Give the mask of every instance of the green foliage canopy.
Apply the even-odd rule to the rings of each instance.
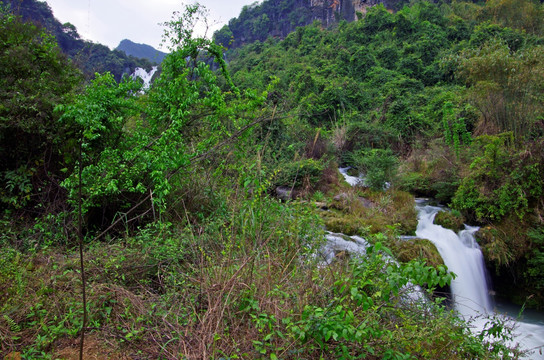
[[[22,23],[21,18],[12,14],[1,5],[0,12],[0,154],[2,161],[0,168],[0,186],[1,202],[20,208],[26,205],[32,198],[39,201],[38,188],[46,185],[54,174],[48,172],[58,170],[58,163],[48,161],[51,157],[58,160],[58,152],[62,146],[64,127],[57,122],[58,115],[53,112],[56,105],[68,100],[70,92],[81,79],[80,74],[61,52],[57,45],[54,37],[46,33],[31,23]]]

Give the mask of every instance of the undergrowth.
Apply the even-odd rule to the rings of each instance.
[[[464,324],[438,302],[433,302],[420,295],[413,299],[414,285],[422,285],[429,289],[447,284],[452,277],[443,266],[429,267],[419,260],[398,265],[387,260],[389,251],[382,246],[378,234],[365,259],[338,260],[328,267],[321,267],[314,254],[324,241],[319,218],[309,204],[300,203],[281,203],[261,193],[232,199],[228,216],[195,226],[190,224],[180,227],[166,223],[151,224],[132,236],[87,244],[86,265],[88,279],[89,335],[98,345],[91,351],[109,358],[183,359],[205,358],[252,359],[352,359],[364,357],[371,359],[459,359],[474,358],[485,359],[508,358],[508,350],[499,342],[489,343],[472,335]],[[22,253],[12,248],[3,248],[1,275],[2,293],[9,296],[1,304],[0,333],[3,354],[20,353],[23,359],[61,358],[67,354],[67,344],[78,336],[81,324],[80,284],[77,252],[69,248]]]

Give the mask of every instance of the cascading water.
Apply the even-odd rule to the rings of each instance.
[[[370,245],[364,238],[357,236],[349,236],[342,234],[328,232],[326,236],[327,241],[317,254],[322,260],[322,265],[330,265],[334,260],[339,252],[347,252],[357,257],[363,258],[366,254],[366,250]],[[422,304],[428,304],[425,292],[418,286],[409,283],[404,285],[402,293],[404,294],[401,300],[406,302]],[[383,254],[383,258],[386,263],[397,263],[395,259],[386,254]]]
[[[364,179],[360,177],[352,176],[347,173],[350,168],[351,167],[346,167],[344,168],[339,168],[339,171],[343,176],[347,183],[351,185],[352,186],[356,186],[364,183]]]
[[[136,71],[130,76],[134,79],[138,77],[142,79],[143,81],[142,91],[150,88],[152,78],[158,69],[158,66],[153,66],[151,70],[148,73],[145,69],[138,67],[134,70]]]
[[[419,213],[416,237],[427,239],[434,243],[448,268],[457,275],[450,285],[455,308],[459,314],[469,322],[475,333],[481,332],[488,324],[489,319],[493,317],[500,317],[507,326],[514,328],[513,338],[509,345],[514,346],[519,344],[521,350],[529,351],[527,358],[532,360],[543,359],[544,343],[544,321],[521,321],[505,315],[495,314],[489,294],[490,288],[486,278],[486,273],[483,256],[473,235],[479,228],[468,226],[458,234],[433,223],[435,215],[443,208],[428,205],[422,200],[416,200],[416,206]],[[326,263],[330,263],[334,257],[335,251],[344,250],[362,255],[364,254],[365,243],[364,239],[351,237],[354,242],[344,240],[341,234],[327,234],[328,243],[325,247]],[[348,175],[346,171],[350,168],[339,168],[340,172],[351,186],[364,185],[364,179]]]
[[[465,226],[466,228],[458,234],[433,223],[435,215],[443,209],[439,207],[427,205],[424,200],[416,200],[416,207],[419,213],[416,237],[430,240],[437,248],[449,270],[457,275],[450,285],[455,309],[465,320],[469,321],[472,331],[478,333],[488,327],[490,318],[499,317],[506,325],[514,329],[513,338],[509,345],[514,346],[519,345],[521,350],[528,351],[527,358],[532,360],[543,359],[544,343],[544,322],[530,322],[517,320],[511,317],[495,313],[489,294],[490,287],[486,279],[486,273],[483,256],[473,234],[478,231],[478,227]],[[343,250],[360,255],[364,255],[366,244],[363,238],[351,237],[351,241],[344,239],[344,234],[328,234],[327,238],[328,242],[324,248],[322,254],[326,264],[330,264],[334,257],[336,252]],[[352,186],[364,185],[364,179],[346,174],[349,168],[339,168],[340,172],[348,183]]]
[[[337,252],[345,251],[358,256],[364,256],[366,253],[366,249],[370,244],[364,239],[358,236],[353,236],[349,237],[350,241],[345,239],[347,236],[343,234],[328,233],[326,236],[327,241],[323,248],[320,250],[319,254],[323,261],[325,265],[330,265],[336,256]]]
[[[436,246],[449,270],[458,276],[451,282],[451,289],[455,308],[464,319],[470,320],[473,331],[478,332],[482,331],[486,325],[490,316],[499,316],[493,312],[492,303],[489,296],[489,285],[486,280],[486,272],[483,257],[479,247],[475,240],[474,234],[479,228],[468,226],[458,234],[433,223],[435,215],[443,209],[439,207],[427,205],[420,200],[415,203],[419,213],[419,219],[416,233],[417,237],[428,239]],[[514,346],[519,343],[521,349],[531,351],[527,359],[542,359],[542,349],[544,345],[544,325],[518,321],[506,316],[502,316],[502,320],[509,326],[515,328],[513,341],[509,345]]]
[[[452,295],[456,310],[465,317],[483,315],[492,313],[492,306],[488,291],[489,287],[486,280],[485,267],[483,257],[479,247],[476,242],[473,235],[478,229],[477,227],[468,227],[459,234],[433,223],[435,216],[442,208],[426,205],[418,205],[419,217],[416,236],[422,238],[430,240],[437,248],[449,270],[458,276],[451,283]]]

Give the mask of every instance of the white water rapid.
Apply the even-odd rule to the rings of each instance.
[[[357,236],[348,236],[343,234],[327,232],[326,237],[327,241],[325,244],[320,250],[318,254],[321,260],[322,265],[327,266],[331,264],[339,253],[346,252],[353,256],[360,258],[363,262],[366,255],[366,250],[370,245],[364,238]],[[401,300],[409,303],[428,304],[425,292],[418,286],[408,282],[403,288],[401,292],[403,295]],[[386,254],[383,254],[383,258],[386,263],[398,263],[395,259]]]
[[[466,229],[458,233],[433,223],[435,215],[444,209],[439,207],[427,205],[425,200],[416,200],[416,207],[419,213],[416,237],[430,240],[436,246],[448,269],[457,275],[450,285],[455,309],[468,323],[474,333],[479,334],[483,330],[490,327],[490,320],[499,319],[503,321],[505,325],[514,329],[509,346],[519,345],[519,349],[527,352],[525,358],[533,360],[544,359],[544,320],[526,319],[522,320],[495,312],[490,296],[490,286],[487,282],[483,256],[475,239],[474,234],[479,228],[465,225]],[[326,236],[327,242],[321,251],[324,266],[330,264],[338,252],[345,251],[363,257],[366,253],[367,241],[357,236],[348,237],[342,234],[330,233]],[[364,186],[364,178],[347,175],[348,168],[340,168],[339,171],[351,186]],[[424,293],[416,289],[413,300],[420,300]],[[414,237],[401,237],[401,239],[410,239]]]
[[[351,167],[346,167],[344,168],[339,168],[339,172],[341,173],[348,184],[352,186],[362,185],[364,182],[364,178],[349,175],[347,172],[350,168]]]
[[[319,254],[323,261],[323,265],[330,265],[335,258],[337,253],[344,251],[357,256],[362,256],[366,255],[366,248],[370,246],[366,240],[358,236],[354,236],[348,237],[352,240],[346,240],[347,236],[343,234],[328,233],[326,236],[327,241],[319,253]]]
[[[358,177],[349,175],[348,170],[352,168],[350,167],[346,167],[344,168],[340,168],[338,169],[344,178],[346,182],[352,186],[368,186],[368,184],[365,177],[360,174],[360,176]],[[390,182],[385,182],[383,188],[383,190],[387,190],[390,186]]]
[[[489,294],[490,287],[486,280],[486,272],[483,257],[479,247],[473,235],[479,228],[468,226],[458,234],[433,223],[435,215],[442,210],[440,207],[425,205],[424,201],[419,200],[415,202],[419,213],[419,220],[415,236],[430,240],[437,248],[449,270],[458,276],[451,282],[451,290],[455,308],[462,317],[470,323],[474,332],[479,333],[485,328],[490,318],[494,316],[500,316],[507,325],[514,327],[514,337],[510,345],[514,346],[519,344],[521,350],[529,351],[526,358],[534,360],[544,358],[542,353],[544,345],[544,323],[532,323],[516,320],[508,316],[495,314]]]
[[[457,311],[466,318],[471,316],[486,315],[492,312],[493,307],[490,300],[483,257],[479,247],[473,235],[478,229],[477,227],[469,227],[458,234],[433,223],[435,216],[442,208],[426,205],[418,205],[419,219],[416,233],[417,237],[430,240],[437,248],[449,270],[458,276],[451,283],[452,296]]]

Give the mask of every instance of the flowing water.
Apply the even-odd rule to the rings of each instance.
[[[142,79],[143,81],[143,85],[142,90],[146,90],[150,88],[152,78],[158,69],[158,66],[153,66],[151,70],[148,73],[145,69],[138,67],[136,68],[134,73],[130,76],[134,79],[138,77]]]
[[[327,241],[324,246],[320,249],[319,254],[322,265],[330,265],[338,255],[340,253],[346,252],[353,256],[363,259],[366,254],[366,250],[370,245],[364,238],[357,236],[348,236],[343,234],[327,232],[326,237]],[[403,288],[401,300],[407,303],[429,304],[425,293],[421,287],[408,282]],[[386,254],[382,254],[386,263],[398,263],[395,259]]]
[[[532,359],[544,359],[542,353],[544,345],[544,321],[517,320],[510,316],[497,314],[490,297],[490,285],[487,281],[483,256],[473,234],[479,229],[468,226],[458,234],[433,223],[435,215],[444,209],[439,207],[427,205],[422,200],[418,200],[416,206],[419,213],[419,219],[416,233],[417,237],[428,239],[435,244],[449,270],[458,276],[451,283],[452,297],[454,301],[454,307],[465,320],[469,321],[475,333],[479,333],[486,325],[491,317],[498,316],[509,325],[514,327],[514,338],[510,345],[519,344],[521,349],[532,351],[527,358]]]
[[[484,259],[474,235],[478,228],[469,226],[458,233],[433,223],[435,215],[444,208],[429,205],[423,200],[416,200],[416,207],[419,213],[416,237],[430,240],[437,248],[449,270],[457,275],[450,285],[455,309],[463,318],[469,322],[474,333],[479,333],[487,326],[490,319],[498,318],[514,328],[514,336],[510,346],[520,345],[520,349],[530,351],[526,358],[534,360],[539,359],[544,359],[544,316],[532,316],[528,311],[523,318],[516,318],[516,310],[511,310],[508,316],[505,306],[494,306],[490,296],[491,287],[487,280]],[[330,263],[338,251],[346,251],[360,255],[364,255],[368,243],[360,237],[352,237],[349,241],[343,234],[327,234],[327,243],[322,254],[325,259],[325,263]],[[351,186],[364,185],[364,179],[348,175],[347,168],[340,168],[340,172]]]
[[[473,235],[479,229],[475,227],[469,227],[457,234],[453,231],[434,224],[434,217],[442,208],[426,205],[418,205],[419,219],[416,233],[417,237],[430,240],[437,248],[449,270],[453,272],[458,276],[451,283],[452,297],[457,311],[465,317],[491,314],[493,308],[488,291],[489,286],[486,280],[486,274],[483,257]]]
[[[346,167],[344,168],[339,168],[339,171],[343,176],[347,183],[351,185],[352,186],[356,186],[364,183],[364,179],[360,177],[352,176],[347,173],[350,168],[351,167]]]

